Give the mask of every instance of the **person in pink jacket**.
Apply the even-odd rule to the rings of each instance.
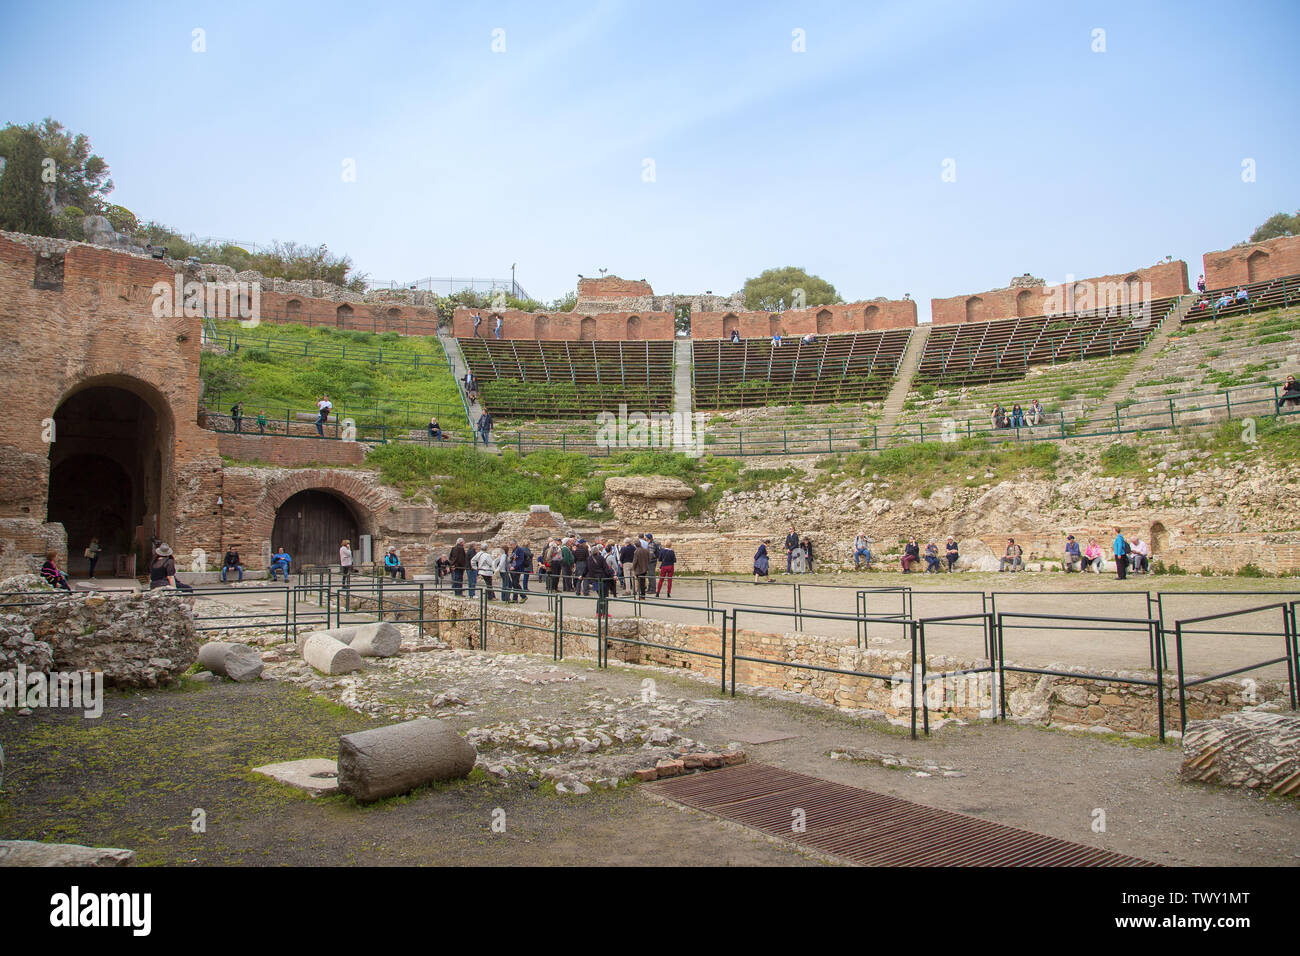
[[[1084,552],[1084,570],[1092,570],[1099,573],[1102,569],[1102,552],[1095,539],[1089,539],[1089,543]]]

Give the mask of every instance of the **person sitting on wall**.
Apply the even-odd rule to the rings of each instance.
[[[384,559],[384,567],[386,572],[395,580],[400,578],[405,581],[405,571],[395,546],[389,546]]]
[[[150,589],[169,587],[185,592],[193,592],[192,587],[179,581],[177,577],[173,550],[165,542],[158,545],[155,552],[155,557],[149,568],[150,584]]]
[[[1206,283],[1205,276],[1202,274],[1198,279],[1196,285],[1197,290],[1203,294],[1206,290]]]
[[[1031,404],[1027,416],[1027,423],[1031,426],[1037,426],[1043,418],[1044,412],[1042,406],[1036,398]]]
[[[1131,570],[1136,573],[1149,573],[1150,545],[1140,537],[1136,537],[1132,545],[1131,562]]]
[[[955,564],[959,558],[959,547],[954,537],[949,536],[946,543],[945,550],[945,556],[948,572],[954,571]]]
[[[872,557],[869,545],[869,540],[864,532],[860,532],[855,538],[853,544],[853,555],[855,570],[860,569],[862,560],[865,559],[868,571],[870,568]]]
[[[1011,415],[1011,427],[1018,428],[1024,427],[1026,423],[1023,409],[1017,402],[1013,407]]]
[[[1283,411],[1284,406],[1289,405],[1300,407],[1300,384],[1298,384],[1294,375],[1288,375],[1282,387],[1282,392],[1277,405],[1279,414]]]
[[[1009,568],[1014,572],[1023,569],[1023,565],[1022,556],[1023,552],[1021,547],[1015,543],[1013,538],[1008,538],[1008,544],[1003,557],[1001,558],[999,572],[1005,571]]]
[[[242,582],[243,578],[243,571],[238,551],[232,546],[226,553],[223,560],[223,564],[220,573],[220,579],[222,583],[227,583],[227,572],[234,570],[238,573],[238,581]]]
[[[54,588],[71,591],[71,589],[65,574],[57,568],[57,554],[53,551],[49,551],[40,570],[41,577]]]
[[[287,584],[288,582],[292,558],[281,546],[272,557],[270,569],[272,582],[278,580],[278,575],[282,573]]]
[[[1066,573],[1073,571],[1082,571],[1086,566],[1079,547],[1074,535],[1070,533],[1067,537],[1063,562],[1063,569]]]
[[[920,561],[920,548],[914,536],[905,547],[901,560],[902,569],[904,573],[911,573],[911,566]]]
[[[1235,298],[1238,303],[1247,302],[1249,301],[1249,292],[1244,286],[1237,289]]]
[[[771,343],[773,347],[780,347],[782,340],[782,336],[780,332],[777,332],[772,335]]]
[[[936,543],[932,540],[927,545],[925,551],[926,573],[938,573],[940,570],[940,560]]]
[[[803,336],[801,340],[803,344],[812,344],[816,342],[816,334],[811,332],[804,336]]]
[[[442,555],[437,558],[435,562],[435,574],[439,585],[450,575],[451,571],[450,561],[446,555]]]
[[[428,435],[431,440],[442,441],[443,437],[441,429],[436,417],[431,417],[428,427]]]
[[[1103,553],[1095,539],[1090,539],[1087,547],[1084,552],[1084,561],[1083,568],[1085,571],[1090,570],[1099,573],[1103,570]]]
[[[1230,307],[1232,304],[1232,296],[1226,292],[1215,302],[1216,309],[1224,309]]]
[[[734,344],[738,344],[741,342],[741,338],[739,334],[738,329],[732,329],[730,336],[730,342]]]

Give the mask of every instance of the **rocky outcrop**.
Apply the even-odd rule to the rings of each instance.
[[[23,603],[11,598],[3,630],[5,644],[25,624],[35,642],[19,638],[18,648],[43,643],[50,648],[50,669],[102,671],[107,685],[121,687],[155,687],[175,679],[197,660],[200,645],[191,600],[169,589],[136,594],[74,593],[53,591],[35,574],[0,581],[0,592],[27,591],[32,595]]]
[[[1188,724],[1183,739],[1184,761],[1179,773],[1184,780],[1263,790],[1284,795],[1300,794],[1300,717],[1262,711],[1246,711],[1225,715],[1211,720],[1193,721]]]
[[[655,521],[674,518],[680,513],[685,502],[695,494],[694,488],[678,479],[665,476],[629,476],[608,478],[605,483],[604,498],[622,522]]]

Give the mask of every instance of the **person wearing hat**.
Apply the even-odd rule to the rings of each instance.
[[[177,577],[173,551],[169,545],[164,542],[158,545],[155,552],[155,557],[149,568],[150,589],[172,587],[180,591],[189,592],[194,591],[192,587],[179,581]]]
[[[389,546],[384,559],[384,567],[387,573],[395,580],[400,578],[405,581],[405,571],[395,546]]]

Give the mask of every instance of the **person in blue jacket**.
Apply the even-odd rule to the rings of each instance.
[[[278,573],[283,573],[285,582],[287,583],[292,561],[292,557],[281,546],[272,557],[270,570],[271,572],[271,580],[276,582]]]
[[[1116,527],[1113,545],[1113,552],[1115,559],[1118,580],[1125,580],[1129,559],[1130,548],[1120,529]]]

